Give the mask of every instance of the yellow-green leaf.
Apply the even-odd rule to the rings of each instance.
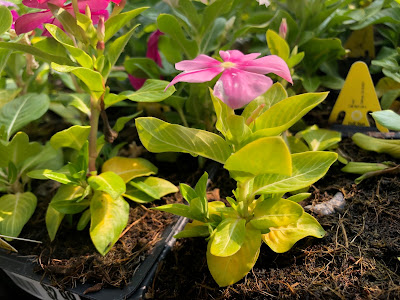
[[[87,140],[90,132],[90,126],[82,126],[76,125],[66,129],[58,132],[51,137],[50,142],[53,148],[58,149],[62,147],[66,147],[75,149],[79,151]]]
[[[239,181],[254,177],[258,175],[267,174],[278,174],[290,176],[292,171],[291,158],[289,150],[283,139],[280,137],[268,137],[259,139],[248,144],[229,157],[224,166],[235,180]]]
[[[304,212],[301,218],[296,223],[280,227],[270,228],[270,232],[262,236],[265,243],[274,251],[278,253],[282,253],[287,251],[299,240],[307,236],[313,236],[318,238],[322,238],[325,234],[324,230],[315,218],[308,214]]]
[[[254,229],[250,224],[246,224],[246,229],[245,238],[241,248],[233,255],[226,257],[215,256],[210,253],[211,244],[211,240],[208,244],[207,255],[207,262],[211,275],[219,286],[227,286],[235,283],[244,277],[252,268],[256,262],[259,254],[261,243],[261,235],[260,230]]]
[[[244,241],[246,232],[245,228],[246,220],[241,218],[235,219],[227,218],[222,221],[217,227],[211,239],[210,253],[215,256],[221,257],[225,257],[230,256],[236,253],[241,247]]]
[[[108,194],[100,191],[96,191],[91,199],[90,210],[91,215],[90,236],[96,248],[101,255],[106,255],[119,238],[120,235],[127,224],[129,217],[129,204],[121,197],[114,199]]]
[[[151,175],[157,173],[158,169],[150,162],[145,159],[141,158],[113,157],[105,162],[102,167],[102,172],[106,172],[110,171],[113,172],[121,177],[125,183],[129,182],[133,178]]]

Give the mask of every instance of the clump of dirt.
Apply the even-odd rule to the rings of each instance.
[[[326,231],[326,235],[322,239],[306,238],[298,242],[290,251],[277,255],[264,244],[257,262],[252,270],[244,279],[229,287],[218,287],[209,273],[205,256],[207,243],[203,238],[192,238],[179,240],[160,268],[146,297],[154,299],[400,299],[400,216],[399,212],[400,202],[400,179],[398,175],[370,178],[357,185],[353,183],[357,175],[341,173],[340,169],[343,165],[336,163],[324,178],[311,187],[312,196],[301,204],[305,206],[329,200],[339,191],[343,193],[346,201],[345,210],[326,216],[314,215]],[[384,155],[376,155],[351,146],[351,141],[346,140],[341,146],[347,154],[355,159],[366,161],[375,161],[394,160]],[[221,195],[231,194],[232,182],[224,185],[230,188],[227,192],[221,191]],[[216,179],[220,181],[229,176],[225,174]]]

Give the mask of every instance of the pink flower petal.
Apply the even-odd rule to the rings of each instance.
[[[45,11],[39,12],[26,14],[19,17],[15,22],[15,30],[18,35],[22,33],[30,32],[45,23],[50,23],[54,17],[53,16],[51,12],[52,11],[47,10]]]
[[[213,68],[210,68],[206,69],[183,72],[176,76],[170,83],[166,88],[166,89],[170,86],[176,84],[174,83],[185,81],[183,82],[199,83],[206,82],[211,80],[224,70],[223,69],[222,67],[217,67]]]
[[[103,10],[104,10],[107,8],[110,1],[108,0],[81,0],[79,1],[78,2],[78,6],[80,11],[84,12],[87,5],[88,5],[91,10],[92,13],[96,11]]]
[[[93,11],[91,15],[91,18],[93,22],[93,24],[97,25],[99,22],[100,17],[103,16],[105,20],[107,20],[109,16],[109,12],[106,10],[99,10],[97,11]]]
[[[159,52],[158,45],[159,37],[164,34],[159,30],[155,30],[150,36],[147,44],[147,48],[146,57],[151,59],[155,61],[158,66],[162,67],[162,63],[161,58]]]
[[[210,68],[214,68],[220,65],[222,63],[217,60],[206,55],[202,54],[193,59],[194,60],[185,60],[175,64],[175,68],[178,70],[185,71],[191,71],[205,69]],[[205,80],[201,82],[204,82],[208,80]]]
[[[139,78],[135,77],[130,74],[128,74],[128,77],[131,84],[134,89],[137,90],[141,88],[144,84],[146,82],[147,78]]]
[[[267,91],[273,83],[270,78],[260,74],[252,73],[235,68],[231,68],[224,71],[220,79],[219,79],[214,87],[214,95],[220,99],[230,107],[233,109],[239,109]]]
[[[23,0],[22,3],[26,6],[33,8],[46,9],[48,9],[47,3],[51,3],[57,6],[62,7],[66,0]]]
[[[260,74],[264,74],[273,73],[281,77],[291,83],[293,83],[290,73],[290,71],[287,65],[284,60],[279,57],[275,55],[270,55],[251,61],[238,65],[238,69],[239,68],[246,71]]]
[[[12,15],[13,21],[11,28],[11,29],[15,29],[15,22],[18,17],[19,17],[18,13],[14,10],[12,10],[10,11]]]
[[[240,51],[238,50],[234,50],[222,51],[222,49],[219,53],[222,59],[226,62],[236,62],[234,63],[244,62],[248,61],[253,60],[259,56],[261,54],[259,53],[253,53],[245,55]]]

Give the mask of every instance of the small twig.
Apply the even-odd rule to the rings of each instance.
[[[127,233],[125,232],[128,232],[132,227],[140,222],[147,216],[148,212],[147,211],[144,215],[137,220],[132,223],[127,227],[126,228],[121,234],[119,237],[119,239]]]

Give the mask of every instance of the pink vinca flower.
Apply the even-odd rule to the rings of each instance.
[[[47,5],[49,3],[63,8],[73,15],[75,14],[71,3],[65,5],[66,0],[23,0],[22,3],[26,6],[33,8],[42,9],[42,11],[26,14],[18,18],[15,23],[15,29],[17,34],[25,33],[33,30],[37,28],[42,28],[43,24],[50,23],[62,28],[61,23],[56,19],[54,17]],[[78,5],[80,13],[85,13],[86,6],[89,6],[94,24],[97,24],[101,15],[106,19],[108,18],[108,11],[106,10],[111,0],[78,0]],[[119,4],[120,0],[115,0],[111,2]],[[44,32],[43,35],[49,35],[48,32]]]
[[[156,30],[151,34],[147,43],[147,48],[146,57],[151,59],[156,62],[156,64],[160,67],[162,67],[162,61],[159,52],[158,45],[159,37],[164,34],[159,30]],[[134,88],[136,90],[140,89],[144,84],[147,79],[145,78],[138,78],[128,74],[128,77],[131,84]]]
[[[175,77],[167,87],[179,82],[186,82],[197,83],[210,81],[219,74],[223,74],[214,86],[214,95],[220,99],[233,109],[241,108],[248,103],[267,91],[273,83],[271,79],[262,74],[273,73],[292,83],[292,80],[289,69],[284,60],[274,54],[256,59],[261,53],[254,53],[245,55],[241,52],[237,50],[219,51],[223,63],[206,55],[199,55],[195,59],[182,61],[176,64],[175,68],[179,70],[184,71]]]

